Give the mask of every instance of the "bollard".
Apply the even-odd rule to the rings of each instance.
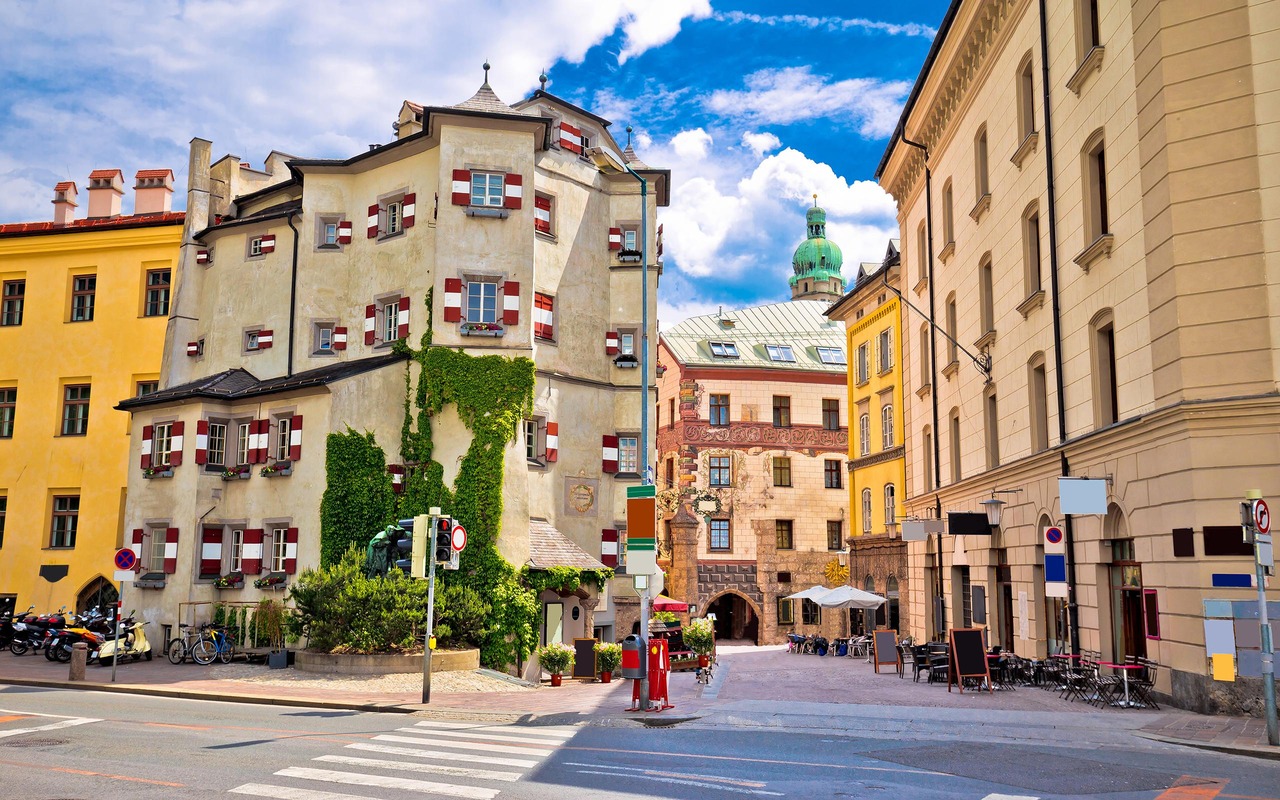
[[[72,648],[68,681],[83,681],[85,678],[85,673],[87,657],[87,644],[83,642],[78,642],[72,645]]]

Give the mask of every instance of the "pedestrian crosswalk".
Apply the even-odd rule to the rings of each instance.
[[[291,765],[274,772],[271,782],[248,782],[228,790],[231,794],[277,800],[367,800],[391,797],[393,792],[404,792],[406,796],[426,795],[474,800],[495,800],[504,788],[517,781],[551,755],[578,731],[573,726],[542,726],[425,720],[374,736],[369,741],[348,743],[341,753],[328,753],[314,758],[307,765]]]

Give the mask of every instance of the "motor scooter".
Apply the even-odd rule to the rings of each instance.
[[[79,615],[73,615],[66,627],[53,633],[45,650],[45,656],[49,661],[70,662],[73,644],[84,641],[88,647],[88,662],[92,662],[96,657],[101,644],[108,638],[107,634],[112,625],[99,610],[95,609]]]
[[[22,625],[21,621],[25,616],[33,611],[36,606],[32,605],[24,612],[20,613],[14,612],[8,612],[0,616],[0,649],[8,648],[15,636],[15,621]]]
[[[137,621],[131,616],[120,621],[126,630],[121,638],[104,641],[98,649],[98,662],[100,666],[110,666],[118,656],[122,659],[130,657],[136,662],[141,659],[152,660],[152,648],[145,635],[144,628],[146,621]]]
[[[64,627],[65,621],[62,615],[65,611],[65,605],[57,613],[37,616],[29,613],[21,622],[14,621],[14,637],[9,646],[10,651],[15,655],[23,655],[30,648],[36,655],[48,643],[53,632]]]

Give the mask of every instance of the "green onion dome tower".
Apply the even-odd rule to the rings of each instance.
[[[807,238],[797,247],[792,260],[793,274],[789,279],[793,300],[819,300],[834,302],[842,297],[844,290],[842,271],[843,256],[840,247],[826,238],[826,212],[816,204],[818,195],[814,194],[814,206],[806,212]]]

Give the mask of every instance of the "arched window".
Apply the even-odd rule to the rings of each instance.
[[[917,245],[916,256],[918,276],[917,281],[924,281],[928,276],[928,262],[926,228],[923,220],[919,225],[917,231]]]
[[[949,415],[949,442],[950,478],[952,483],[959,483],[962,478],[962,461],[959,410],[953,407]]]
[[[1040,226],[1038,206],[1034,201],[1024,210],[1022,223],[1023,235],[1024,279],[1024,287],[1027,299],[1031,297],[1042,290],[1041,269]]]
[[[922,456],[920,460],[923,470],[921,485],[928,491],[934,489],[934,456],[932,432],[929,426],[925,426],[922,431]]]
[[[884,501],[884,510],[886,527],[892,523],[896,523],[897,518],[896,499],[896,490],[894,484],[890,483],[885,485],[883,489]]]
[[[859,419],[859,452],[861,456],[865,456],[869,454],[870,446],[870,419],[869,414],[863,413]]]
[[[997,396],[994,386],[989,386],[984,393],[984,420],[986,455],[986,466],[988,470],[995,469],[1000,464]]]
[[[1032,52],[1027,52],[1019,68],[1017,91],[1018,115],[1018,137],[1020,142],[1024,141],[1026,137],[1035,132],[1034,107],[1035,97],[1033,63]]]
[[[1105,309],[1096,315],[1090,324],[1092,341],[1091,346],[1095,423],[1100,428],[1115,423],[1118,419],[1118,395],[1114,315],[1110,309]]]
[[[1030,360],[1028,364],[1029,375],[1028,380],[1031,443],[1033,452],[1041,452],[1048,449],[1048,418],[1046,369],[1044,352],[1037,352]]]
[[[979,130],[975,138],[974,153],[975,179],[975,201],[979,201],[989,193],[988,160],[988,144],[987,129],[984,124]]]
[[[900,594],[897,578],[890,574],[886,582],[886,614],[885,627],[895,630],[899,630],[900,622]]]
[[[927,322],[921,325],[919,338],[920,368],[920,386],[930,386],[932,379],[930,364],[930,353],[929,326]]]
[[[892,405],[886,405],[881,408],[882,436],[882,449],[886,450],[893,449],[895,440],[894,433],[894,417]]]
[[[872,492],[870,488],[864,488],[862,492],[862,529],[864,533],[870,533],[872,529]]]
[[[979,308],[980,318],[980,332],[984,335],[995,330],[994,319],[994,282],[993,269],[990,255],[988,252],[979,264],[979,276],[980,304]]]
[[[949,244],[954,242],[953,196],[952,185],[950,179],[944,185],[942,201],[943,205],[942,211],[943,233],[944,243]]]
[[[1088,246],[1104,235],[1111,232],[1109,223],[1105,144],[1105,138],[1103,130],[1098,130],[1087,140],[1082,152],[1082,185],[1084,189],[1085,229],[1085,246]]]

